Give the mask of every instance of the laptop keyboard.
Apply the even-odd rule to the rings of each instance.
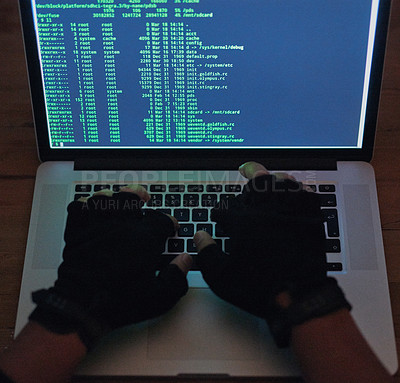
[[[193,255],[197,254],[193,239],[193,235],[199,230],[207,231],[216,241],[218,246],[228,254],[230,250],[230,240],[219,225],[210,221],[210,210],[219,202],[232,198],[241,192],[244,184],[164,184],[158,183],[154,184],[143,185],[150,194],[150,199],[142,210],[154,209],[173,216],[178,220],[180,226],[176,236],[167,240],[166,247],[159,267],[169,263],[175,256],[183,252]],[[319,195],[325,224],[326,238],[326,250],[328,257],[328,272],[343,272],[343,263],[339,227],[336,192],[336,185],[325,184],[306,185]],[[124,184],[76,184],[74,199],[76,200],[82,197],[88,197],[94,192],[109,189],[117,193]],[[192,270],[198,270],[195,256]]]

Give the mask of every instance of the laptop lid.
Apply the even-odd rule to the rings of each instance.
[[[42,161],[111,158],[140,160],[155,158],[154,166],[168,167],[170,160],[185,159],[185,163],[207,169],[207,160],[222,158],[224,163],[271,158],[310,158],[344,160],[369,160],[372,154],[378,108],[390,4],[390,0],[269,1],[259,0],[20,0],[21,13],[39,154]]]

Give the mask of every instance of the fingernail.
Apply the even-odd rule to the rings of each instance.
[[[192,258],[189,254],[185,253],[182,253],[173,260],[172,261],[171,263],[175,264],[186,274],[187,274],[191,267],[193,263],[193,259]]]
[[[180,255],[182,262],[186,265],[189,270],[193,263],[193,257],[186,253],[184,253]]]
[[[201,242],[204,238],[206,234],[204,231],[199,231],[195,233],[194,237],[194,241],[197,247],[197,244]]]
[[[194,237],[194,241],[198,252],[199,252],[209,245],[211,244],[215,244],[215,242],[213,239],[207,232],[203,231],[197,231]]]
[[[241,165],[240,165],[238,169],[240,173],[243,173],[244,168],[247,163],[248,162],[244,163]]]

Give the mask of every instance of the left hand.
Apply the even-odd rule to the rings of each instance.
[[[182,253],[156,276],[157,266],[164,248],[167,237],[174,235],[179,223],[174,218],[153,210],[146,210],[145,215],[140,207],[150,198],[142,186],[133,186],[129,188],[122,188],[120,193],[103,191],[88,199],[84,199],[73,202],[68,206],[68,216],[65,234],[66,245],[63,254],[63,261],[58,271],[58,278],[53,288],[36,292],[33,296],[39,307],[30,318],[50,329],[57,326],[47,322],[53,318],[55,323],[62,321],[58,326],[62,331],[75,326],[88,344],[109,330],[155,317],[161,315],[174,306],[187,291],[188,287],[186,275],[191,265],[191,256]]]

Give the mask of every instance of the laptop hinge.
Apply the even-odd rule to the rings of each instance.
[[[236,157],[235,159],[231,158],[175,158],[171,159],[151,158],[127,159],[76,159],[74,163],[74,170],[172,170],[235,170],[243,163],[249,161],[256,161],[262,163],[270,170],[337,170],[337,163],[335,159],[305,158],[247,158],[240,158]]]

